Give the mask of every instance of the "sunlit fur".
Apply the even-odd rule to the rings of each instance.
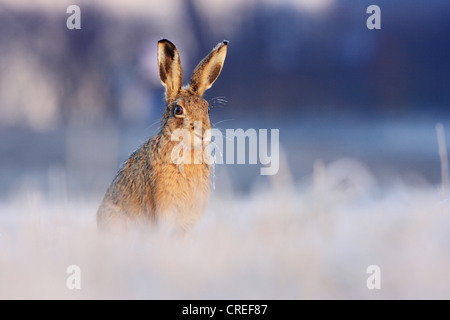
[[[163,221],[175,226],[176,230],[186,231],[196,222],[207,207],[210,189],[210,167],[204,161],[200,164],[174,164],[171,160],[172,150],[178,142],[171,139],[172,133],[177,129],[188,129],[194,137],[194,122],[201,122],[203,134],[210,126],[208,111],[208,104],[202,97],[204,91],[210,87],[220,74],[225,58],[227,45],[226,41],[219,43],[199,64],[194,71],[189,85],[182,89],[182,70],[178,52],[175,46],[168,40],[159,40],[158,45],[158,58],[160,78],[162,83],[166,88],[166,107],[162,117],[161,130],[130,156],[118,173],[107,191],[97,213],[97,221],[100,228],[117,227],[121,229],[126,229],[131,225],[143,226],[156,224]],[[177,118],[174,114],[174,108],[178,105],[184,109],[184,118]],[[193,158],[194,149],[190,149]]]

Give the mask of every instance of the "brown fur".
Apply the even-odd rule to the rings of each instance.
[[[127,228],[130,224],[141,225],[155,225],[158,221],[166,220],[174,224],[177,230],[187,230],[197,221],[208,204],[210,177],[210,168],[206,163],[198,164],[174,164],[171,160],[172,149],[179,142],[170,140],[175,129],[187,129],[193,133],[194,121],[202,122],[202,134],[210,127],[208,111],[208,104],[202,97],[204,91],[210,88],[219,75],[223,65],[226,53],[227,41],[219,43],[199,64],[194,70],[189,86],[182,88],[182,72],[179,55],[175,46],[169,40],[159,40],[158,45],[158,58],[160,78],[162,83],[166,88],[166,109],[163,114],[160,132],[149,140],[130,156],[118,173],[107,191],[97,213],[97,220],[99,227],[112,227]],[[178,118],[174,116],[174,109],[178,105],[184,109],[184,118]],[[191,157],[195,154],[192,148]]]

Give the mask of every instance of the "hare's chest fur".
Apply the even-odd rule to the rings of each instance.
[[[155,176],[150,189],[155,218],[159,220],[170,220],[183,229],[187,229],[193,225],[201,216],[207,206],[210,192],[209,167],[203,164],[176,165],[172,164],[165,164],[155,170]]]

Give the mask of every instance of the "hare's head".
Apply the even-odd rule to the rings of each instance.
[[[204,134],[206,130],[210,129],[209,110],[209,106],[206,100],[202,98],[205,91],[210,88],[218,77],[222,69],[226,55],[228,41],[224,41],[218,44],[197,66],[194,70],[188,85],[182,88],[183,74],[178,51],[174,44],[164,38],[158,42],[158,59],[160,80],[166,89],[166,109],[163,115],[162,128],[164,134],[169,135],[178,129],[185,130],[191,133],[194,146],[202,145],[204,139],[210,139]],[[201,126],[201,132],[198,131]]]

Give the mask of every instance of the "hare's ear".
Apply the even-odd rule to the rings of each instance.
[[[206,90],[210,88],[215,81],[219,75],[221,71],[226,57],[227,47],[228,41],[223,41],[216,46],[202,61],[198,64],[193,73],[190,81],[189,90],[202,96]]]
[[[173,101],[181,90],[183,74],[181,66],[179,54],[177,49],[174,44],[169,41],[165,39],[161,39],[163,40],[158,41],[158,60],[160,80],[166,89],[166,101]]]

